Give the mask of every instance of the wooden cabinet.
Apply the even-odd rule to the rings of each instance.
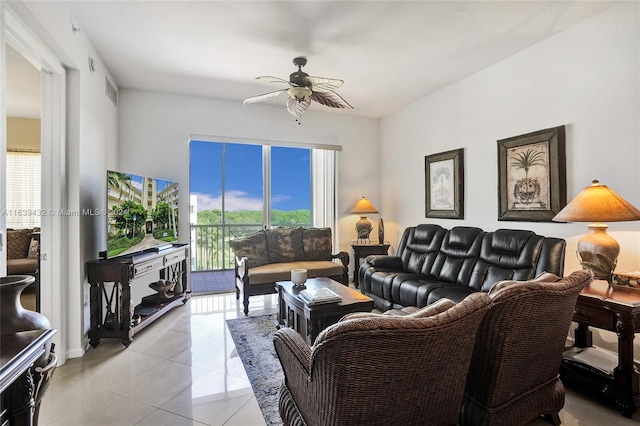
[[[640,331],[640,289],[617,286],[611,289],[606,281],[594,280],[579,294],[573,317],[578,326],[575,330],[575,339],[574,343],[576,348],[588,348],[592,346],[592,334],[588,327],[594,327],[616,333],[618,338],[618,356],[617,365],[610,374],[583,362],[577,362],[573,354],[572,348],[566,351],[562,366],[560,371],[563,381],[576,384],[596,391],[601,395],[615,402],[622,414],[630,418],[640,405],[640,376],[635,365],[633,342],[636,332]]]
[[[150,324],[172,308],[186,303],[191,293],[188,267],[189,249],[187,245],[176,245],[164,250],[147,252],[136,255],[90,261],[87,265],[88,280],[90,285],[90,329],[89,334],[90,344],[95,348],[103,337],[121,338],[124,345],[128,347],[132,341],[134,334]],[[160,279],[170,280],[174,282],[180,281],[182,290],[179,294],[169,293],[169,299],[150,296],[143,298],[144,306],[133,307],[131,299],[131,286],[134,279],[154,272],[159,272]],[[133,315],[138,307],[140,314]]]
[[[37,410],[40,402],[46,391],[50,377],[47,372],[54,371],[56,360],[55,356],[51,357],[51,364],[41,368],[33,366],[40,357],[46,354],[47,348],[56,330],[42,330],[25,331],[0,336],[0,425],[29,426],[37,424]]]

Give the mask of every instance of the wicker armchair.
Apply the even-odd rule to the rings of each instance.
[[[485,317],[478,331],[472,360],[469,371],[460,422],[464,425],[523,425],[542,415],[551,423],[560,425],[559,412],[564,405],[565,389],[558,375],[565,343],[577,298],[582,288],[590,282],[591,276],[587,271],[577,271],[561,279],[549,273],[537,280],[521,282],[512,281],[497,283],[489,294],[494,304]]]
[[[280,392],[279,411],[285,425],[441,425],[458,423],[467,372],[478,326],[490,305],[490,297],[485,293],[476,293],[458,304],[445,300],[425,308],[420,316],[398,317],[371,314],[347,316],[338,323],[324,330],[310,348],[293,329],[281,329],[275,333],[274,344],[286,377]]]

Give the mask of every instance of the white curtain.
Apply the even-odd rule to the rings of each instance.
[[[312,213],[313,211],[312,224],[315,227],[329,227],[333,230],[332,234],[333,240],[333,247],[337,247],[337,196],[336,192],[337,182],[337,150],[312,149],[311,154],[311,160],[312,180],[311,184],[312,192]]]
[[[41,212],[41,156],[39,152],[17,151],[7,151],[6,160],[6,210],[2,212],[6,217],[6,227],[16,229],[40,227]]]

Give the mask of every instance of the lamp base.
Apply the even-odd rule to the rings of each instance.
[[[372,224],[365,216],[361,216],[361,218],[356,222],[356,226],[357,236],[358,240],[364,240],[369,241],[369,236],[372,229]]]
[[[610,281],[611,277],[616,265],[618,256],[620,251],[620,247],[616,240],[606,232],[608,225],[600,223],[588,224],[589,233],[583,236],[577,243],[577,249],[583,269],[590,270],[595,279],[603,279]]]

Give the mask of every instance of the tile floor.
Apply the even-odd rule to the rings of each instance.
[[[82,358],[71,359],[55,371],[54,378],[42,404],[39,424],[43,426],[102,425],[117,426],[140,425],[190,425],[261,426],[265,423],[224,320],[241,316],[242,305],[237,303],[233,294],[194,297],[184,306],[176,308],[135,336],[130,348],[125,349],[118,339],[103,339],[98,348],[90,348]],[[640,413],[629,420],[618,414],[614,407],[600,403],[568,388],[565,407],[559,414],[565,426],[640,425]],[[250,315],[262,315],[275,312],[277,301],[274,295],[251,297]],[[530,425],[546,425],[545,421],[537,420]]]

